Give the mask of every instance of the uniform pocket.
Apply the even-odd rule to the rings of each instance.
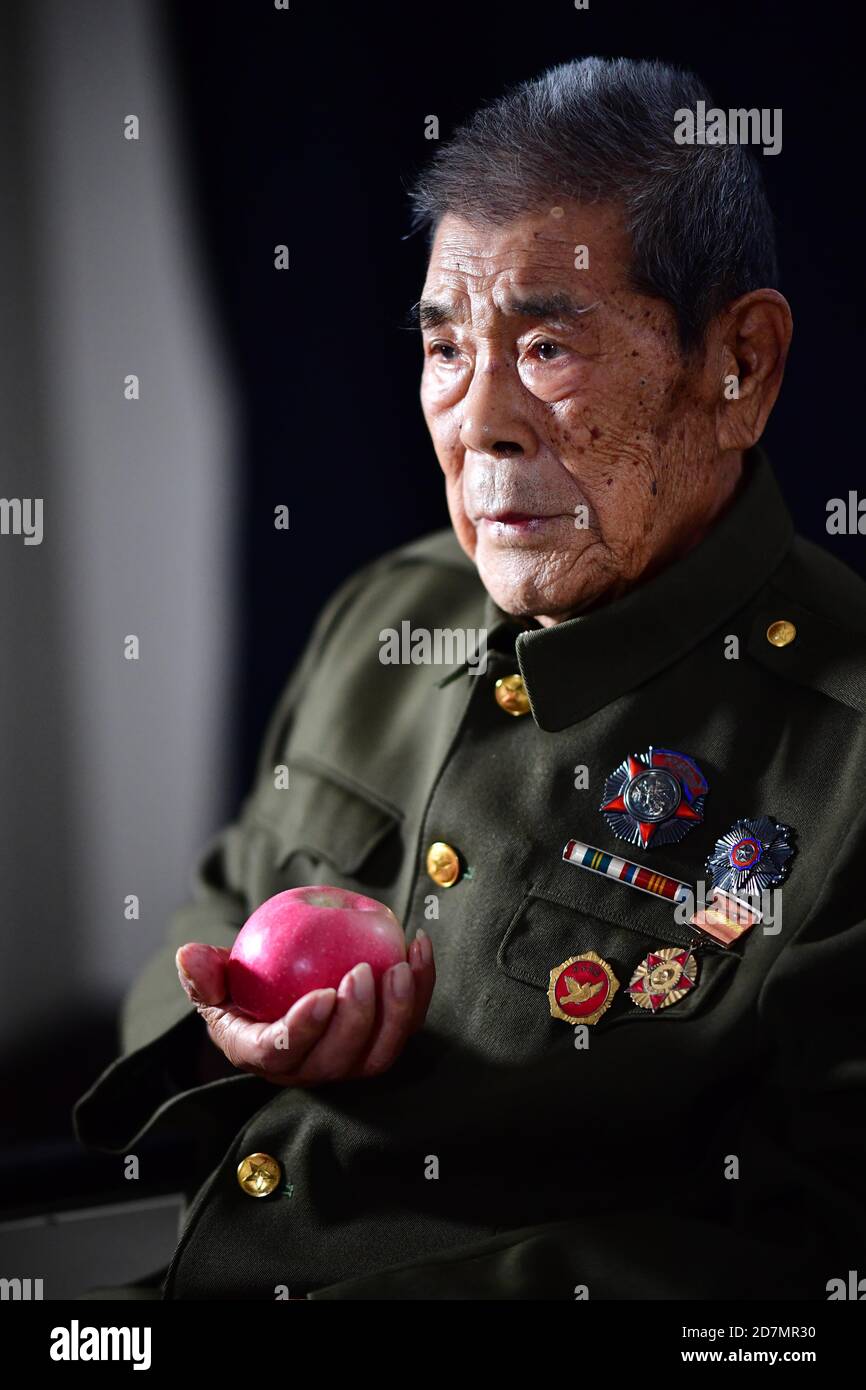
[[[616,1019],[654,1017],[652,1010],[636,1007],[626,993],[635,969],[650,953],[669,947],[689,947],[697,963],[696,985],[675,1003],[658,1012],[669,1020],[686,1019],[710,1006],[721,990],[732,982],[741,957],[712,944],[696,943],[689,929],[674,922],[671,904],[647,896],[647,903],[636,903],[630,917],[628,905],[613,903],[617,921],[601,914],[610,910],[610,900],[603,892],[639,897],[635,892],[584,874],[575,886],[572,898],[561,883],[547,879],[533,885],[520,904],[503,934],[497,954],[497,966],[504,974],[538,990],[548,991],[551,971],[570,958],[593,952],[609,965],[619,985],[611,1005],[600,1021],[600,1027],[609,1027]]]
[[[280,790],[271,785],[257,791],[253,812],[255,819],[267,829],[276,843],[276,866],[282,868],[297,855],[330,865],[342,876],[353,879],[374,861],[394,860],[398,853],[402,813],[372,792],[335,770],[306,757],[288,764],[288,787]]]

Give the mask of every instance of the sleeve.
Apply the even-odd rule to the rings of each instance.
[[[122,1153],[153,1126],[211,1127],[220,1111],[231,1128],[272,1093],[268,1082],[231,1068],[211,1043],[200,1015],[188,1002],[178,982],[174,956],[179,946],[192,939],[230,948],[238,930],[256,906],[245,896],[243,871],[249,795],[235,822],[221,831],[202,853],[194,876],[192,900],[172,917],[164,945],[147,964],[125,996],[120,1013],[120,1054],[73,1107],[73,1128],[84,1147]],[[288,737],[294,714],[321,654],[373,567],[369,565],[343,584],[321,612],[305,650],[269,722],[258,762],[256,781],[271,774]]]
[[[866,928],[861,905],[866,820],[863,816],[850,830],[809,917],[776,957],[757,994],[754,1077],[744,1079],[741,1103],[726,1101],[712,1173],[689,1173],[687,1132],[680,1173],[671,1173],[669,1193],[642,1192],[639,1174],[620,1204],[597,1207],[579,1190],[581,1217],[502,1233],[482,1241],[307,1293],[309,1298],[340,1299],[791,1299],[824,1300],[862,1266],[866,1237],[866,1029],[861,982],[866,961]],[[739,1156],[740,1178],[718,1181],[727,1154]]]

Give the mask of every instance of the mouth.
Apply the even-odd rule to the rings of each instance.
[[[514,511],[501,511],[501,512],[482,514],[478,519],[478,525],[490,530],[495,534],[506,535],[524,535],[539,532],[564,519],[564,514],[537,514]]]

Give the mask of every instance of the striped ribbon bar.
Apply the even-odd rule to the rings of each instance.
[[[567,862],[611,878],[652,895],[675,902],[683,901],[692,891],[689,885],[597,848],[575,840],[570,840],[563,851],[563,859]]]

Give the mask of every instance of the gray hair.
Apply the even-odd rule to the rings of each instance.
[[[616,202],[622,209],[634,252],[629,278],[635,290],[667,301],[675,311],[681,348],[686,353],[701,346],[709,322],[729,302],[752,289],[774,285],[778,277],[772,216],[757,159],[741,145],[679,144],[674,142],[675,112],[713,101],[699,77],[661,62],[591,57],[554,67],[536,79],[522,83],[476,113],[439,151],[412,188],[413,227],[426,229],[431,242],[440,219],[448,212],[475,223],[500,225],[563,199]]]

